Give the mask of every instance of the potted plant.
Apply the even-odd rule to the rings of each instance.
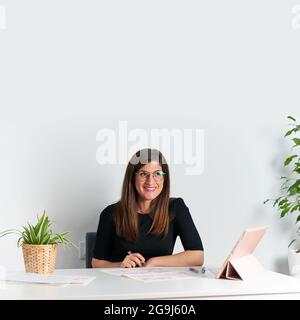
[[[37,223],[35,226],[29,223],[25,226],[23,226],[23,230],[9,229],[0,233],[0,238],[9,234],[17,234],[20,236],[17,242],[18,247],[22,246],[23,255],[26,273],[27,272],[48,274],[53,273],[55,267],[58,244],[70,244],[76,247],[66,236],[70,233],[67,231],[60,233],[54,233],[50,228],[51,224],[45,210],[40,218],[37,215]]]
[[[293,153],[286,158],[283,166],[289,168],[290,172],[288,176],[282,176],[281,179],[283,182],[281,186],[282,194],[281,196],[273,200],[273,207],[277,207],[280,214],[280,218],[282,218],[289,214],[296,214],[295,222],[297,226],[300,220],[300,154],[299,150],[300,144],[300,126],[295,118],[291,116],[286,117],[293,122],[289,125],[293,127],[286,132],[284,137],[289,137],[293,143],[292,150],[293,148]],[[295,276],[296,274],[300,274],[300,248],[295,249],[291,249],[291,245],[299,242],[300,228],[296,226],[296,233],[295,237],[288,246],[289,250],[288,256],[288,260],[290,275]],[[265,203],[272,199],[267,199],[264,203]]]

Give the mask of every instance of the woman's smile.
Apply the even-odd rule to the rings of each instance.
[[[148,186],[144,186],[145,191],[148,192],[152,192],[156,190],[156,187]]]

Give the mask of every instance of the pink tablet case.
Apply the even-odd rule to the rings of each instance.
[[[230,254],[220,269],[216,276],[218,278],[223,278],[235,280],[243,280],[248,279],[258,273],[264,270],[262,266],[258,261],[252,254],[261,239],[265,233],[267,228],[266,226],[262,226],[256,228],[246,229],[241,237],[234,247]]]

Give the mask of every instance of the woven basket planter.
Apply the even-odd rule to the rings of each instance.
[[[46,274],[50,274],[54,272],[55,268],[56,259],[57,251],[57,244],[47,245],[37,245],[23,244],[22,246],[25,269],[26,272],[35,273]]]

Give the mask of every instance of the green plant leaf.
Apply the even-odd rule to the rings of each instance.
[[[46,219],[46,215],[45,211],[44,211],[40,219],[38,217],[38,222],[36,226],[35,227],[35,232],[37,236],[37,240],[39,244],[42,243],[42,239],[43,235],[42,232],[42,228],[44,224]]]
[[[36,226],[34,227],[36,235],[37,233],[38,235],[40,228],[40,226],[43,220],[43,214],[41,218],[40,219],[37,214],[37,217],[38,222]]]
[[[53,244],[58,243],[59,239],[57,235],[55,234],[51,234],[51,236],[49,240],[49,244]]]
[[[294,155],[289,157],[285,160],[284,164],[285,166],[289,165],[292,161],[293,159],[298,157],[298,155]]]
[[[28,224],[30,230],[30,234],[33,242],[33,244],[38,244],[38,242],[35,232],[34,227],[30,224]]]
[[[300,179],[297,179],[299,180],[295,180],[297,181],[295,182],[289,187],[287,191],[289,196],[292,196],[300,193]]]
[[[288,200],[289,199],[285,198],[279,202],[278,205],[279,206],[281,206],[288,202]]]
[[[17,242],[17,247],[20,247],[24,242],[24,241],[23,237],[20,237]]]
[[[48,217],[45,217],[42,224],[41,223],[41,228],[40,232],[41,234],[40,239],[41,243],[44,243],[44,239],[51,233],[48,229],[49,223]]]
[[[300,169],[300,161],[299,163],[300,158],[298,158],[297,162],[294,163],[294,169]]]
[[[295,122],[296,122],[296,119],[291,116],[288,116],[287,118]]]
[[[9,234],[20,234],[22,233],[18,230],[14,229],[9,229],[5,230],[0,233],[0,238],[5,236]]]
[[[289,212],[290,208],[288,205],[286,208],[285,206],[284,210],[283,208],[280,214],[280,218],[282,218]]]
[[[292,134],[292,133],[298,131],[294,129],[296,128],[294,128],[290,130],[286,132],[287,133],[283,136],[286,137]]]
[[[294,240],[296,239],[292,240],[288,246],[288,248],[296,241]]]
[[[22,237],[26,237],[29,241],[30,239],[30,232],[28,228],[24,226],[23,227],[24,231],[22,233]]]
[[[300,138],[293,138],[292,140],[294,141],[295,145],[293,146],[300,146]]]
[[[300,167],[296,167],[292,172],[296,172],[296,173],[300,174]]]
[[[64,237],[65,236],[69,234],[69,231],[65,231],[59,234]]]
[[[64,244],[65,242],[64,238],[59,234],[56,234],[57,238],[59,243]]]
[[[291,212],[290,210],[291,213],[299,209],[300,209],[300,206],[297,202],[296,205],[295,205],[291,207]]]
[[[297,224],[300,220],[300,214],[297,218],[296,222]]]
[[[49,244],[49,242],[51,235],[49,234],[45,236],[42,240],[41,244]]]
[[[23,243],[30,244],[32,244],[33,243],[31,239],[29,239],[31,238],[27,236],[25,232],[23,233],[25,234],[22,234]]]
[[[17,246],[21,246],[23,244],[60,244],[58,243],[65,244],[69,244],[77,248],[68,238],[69,231],[65,231],[61,233],[54,233],[49,227],[51,224],[45,210],[44,211],[41,217],[37,216],[37,221],[36,225],[30,224],[32,223],[27,223],[27,225],[22,227],[23,230],[21,231],[14,229],[8,229],[0,233],[0,238],[4,236],[13,233],[20,235],[17,241]]]
[[[279,200],[283,198],[281,197],[283,196],[279,197],[276,199],[275,200],[273,204],[273,207],[275,207]]]

